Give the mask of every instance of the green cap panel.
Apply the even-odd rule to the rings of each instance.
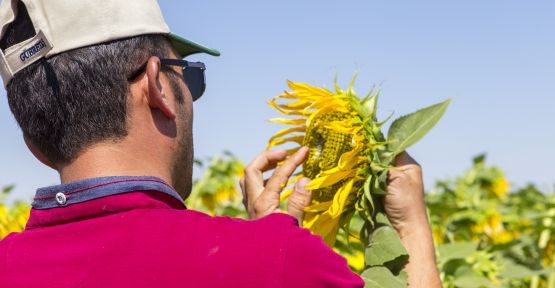
[[[188,40],[175,34],[170,32],[167,36],[170,41],[172,45],[177,51],[183,57],[196,53],[205,53],[214,56],[220,56],[220,52],[214,49],[208,48],[204,46]]]

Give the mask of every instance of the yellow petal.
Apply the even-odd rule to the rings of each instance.
[[[340,158],[338,164],[339,169],[343,170],[347,170],[351,169],[357,165],[358,164],[359,164],[361,159],[359,157],[360,152],[364,149],[363,145],[357,145],[350,151],[343,153]],[[362,160],[366,160],[368,158],[363,156]]]
[[[368,158],[365,156],[359,156],[360,152],[364,149],[364,145],[358,145],[351,150],[342,154],[340,158],[336,167],[326,170],[320,172],[319,176],[321,177],[331,175],[339,172],[353,169],[356,166],[361,163],[368,162]]]
[[[324,238],[322,240],[332,248],[335,242],[338,229],[339,217],[335,218],[330,217],[330,216],[327,212],[317,214],[315,213],[309,213],[305,214],[305,220],[303,220],[303,227],[307,228],[311,230],[313,234],[319,235]]]
[[[349,110],[339,108],[339,107],[332,105],[328,105],[326,106],[321,108],[317,110],[310,114],[310,116],[309,116],[306,124],[307,126],[311,126],[313,121],[323,114],[331,112],[338,112],[347,113],[348,111]]]
[[[268,102],[269,105],[281,113],[287,115],[305,115],[307,116],[311,114],[311,112],[310,111],[298,110],[290,110],[284,109],[280,107],[274,102],[270,102],[272,101]]]
[[[304,211],[307,212],[315,213],[324,211],[330,209],[328,208],[332,205],[332,201],[327,201],[321,203],[313,204],[305,208]]]
[[[296,92],[296,94],[300,94],[304,96],[311,97],[314,99],[317,99],[323,97],[329,97],[334,95],[331,91],[327,90],[328,89],[318,87],[303,83],[288,81],[288,85],[290,89]]]
[[[308,183],[305,188],[309,190],[314,190],[319,188],[323,188],[334,184],[344,179],[355,176],[357,171],[356,169],[352,169],[352,170],[343,171],[339,171],[336,173],[317,178]]]
[[[300,144],[298,145],[302,145],[304,138],[304,136],[293,136],[291,137],[275,139],[274,139],[268,144],[268,148],[290,142],[294,142]]]
[[[275,118],[268,120],[268,121],[281,124],[290,125],[298,125],[305,124],[307,120],[307,118],[290,119],[286,118]]]
[[[297,174],[299,175],[294,176],[294,177],[289,179],[286,185],[286,187],[293,184],[294,183],[304,176],[302,173]]]
[[[326,109],[326,111],[338,112],[347,113],[350,111],[350,107],[348,103],[339,98],[334,97],[332,98],[323,99],[319,99],[306,108],[304,109],[307,110],[315,110]]]
[[[283,93],[279,95],[272,98],[271,101],[273,102],[277,101],[281,99],[299,99],[296,94],[286,91],[283,92]]]
[[[279,131],[273,136],[269,139],[269,143],[267,149],[268,149],[272,146],[279,145],[275,143],[280,140],[279,139],[279,138],[284,136],[285,135],[296,132],[305,132],[306,130],[306,126],[302,125],[304,126],[298,126],[284,129]],[[300,136],[303,137],[304,140],[304,136]],[[299,144],[302,144],[302,140],[301,143]]]
[[[295,110],[299,109],[303,109],[311,105],[312,103],[312,101],[303,100],[299,100],[297,101],[291,102],[284,104],[276,104],[280,107],[286,109],[291,109]]]
[[[291,189],[284,190],[280,195],[280,201],[284,201],[285,200],[292,194],[293,190],[293,188],[289,188]]]
[[[290,156],[297,152],[302,146],[301,146],[294,148],[285,150],[287,154],[288,155]]]
[[[295,188],[291,188],[289,189],[283,190],[280,195],[280,201],[284,201],[286,199],[290,196],[294,189]],[[290,186],[304,176],[302,173],[299,173],[299,174],[288,180],[287,184],[284,186],[286,187]]]
[[[325,124],[324,127],[341,133],[348,134],[357,134],[362,128],[362,126],[352,126],[352,120],[350,119],[346,119],[341,121],[336,121],[330,122]]]
[[[329,210],[329,213],[331,217],[339,217],[342,213],[344,209],[349,196],[353,190],[354,179],[352,179],[349,181],[339,189],[337,193],[334,195],[333,202]]]

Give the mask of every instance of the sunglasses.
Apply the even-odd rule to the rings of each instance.
[[[190,62],[185,60],[179,59],[160,59],[162,65],[173,66],[178,66],[182,67],[182,71],[183,79],[189,90],[192,96],[193,102],[199,99],[203,95],[206,88],[205,70],[206,70],[205,64],[201,62]],[[128,80],[131,81],[135,79],[143,73],[146,67],[146,63],[139,68],[136,72],[132,73]]]

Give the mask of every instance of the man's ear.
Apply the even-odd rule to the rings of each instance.
[[[147,88],[148,98],[149,104],[151,108],[155,109],[159,109],[168,119],[173,120],[176,118],[176,112],[174,106],[170,104],[167,97],[164,92],[160,80],[160,75],[161,65],[160,60],[157,56],[153,56],[149,58],[146,67],[146,74],[148,86]]]
[[[41,153],[26,137],[23,137],[26,145],[31,152],[40,162],[49,167],[55,170],[58,170],[56,166]]]

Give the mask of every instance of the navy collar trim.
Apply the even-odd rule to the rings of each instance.
[[[159,178],[150,176],[110,176],[108,177],[103,177],[86,179],[68,183],[52,186],[37,189],[35,197],[32,203],[33,209],[47,209],[66,206],[113,195],[137,191],[155,191],[167,194],[175,198],[182,204],[183,200],[179,195],[171,186]]]

